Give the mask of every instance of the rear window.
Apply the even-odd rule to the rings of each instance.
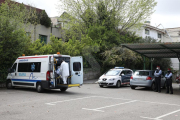
[[[135,75],[145,76],[149,76],[149,71],[137,71],[136,70]]]

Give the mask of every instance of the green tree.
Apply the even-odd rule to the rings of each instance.
[[[122,0],[60,0],[63,4],[64,8],[63,9],[69,14],[75,18],[77,22],[81,22],[84,20],[84,16],[82,15],[86,12],[87,13],[94,13],[94,19],[104,19],[108,20],[104,23],[106,24],[110,23],[116,24],[113,26],[121,26],[121,31],[125,31],[133,27],[137,27],[136,28],[144,23],[143,21],[147,19],[154,11],[154,7],[158,4],[154,1],[156,0]],[[89,14],[89,18],[90,17],[93,15]],[[87,14],[86,17],[87,19]]]
[[[46,27],[50,27],[51,25],[51,20],[48,16],[45,10],[43,10],[40,14],[40,24],[46,26]]]
[[[16,2],[11,2],[10,0],[6,0],[4,4],[3,2],[0,7],[0,47],[0,63],[1,69],[0,67],[0,72],[7,72],[7,68],[11,67],[11,66],[18,56],[20,56],[25,52],[28,47],[30,43],[30,40],[28,36],[26,36],[26,33],[24,29],[24,15],[26,14],[25,12],[21,10],[20,6],[15,3]]]

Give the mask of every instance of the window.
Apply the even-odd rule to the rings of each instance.
[[[12,66],[11,70],[14,72],[16,72],[17,63],[16,63]]]
[[[39,35],[39,40],[40,38],[41,42],[45,42],[43,43],[47,44],[47,36],[45,35]]]
[[[148,76],[149,74],[149,72],[147,71],[139,71],[139,75],[144,76]]]
[[[128,70],[127,70],[126,74],[128,75],[132,75],[132,71]]]
[[[150,35],[150,31],[147,29],[145,29],[145,34]]]
[[[121,71],[122,70],[109,70],[106,74],[106,76],[114,76],[118,75]]]
[[[81,63],[79,62],[74,62],[73,65],[73,71],[81,71]]]
[[[159,32],[158,34],[158,38],[161,38],[161,34]]]
[[[19,63],[18,68],[18,72],[40,72],[41,64],[41,62],[32,62],[30,63]]]

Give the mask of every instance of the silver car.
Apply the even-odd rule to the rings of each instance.
[[[143,87],[152,88],[150,89],[155,90],[155,82],[154,71],[152,70],[138,70],[131,76],[130,83],[131,89],[135,89],[137,87]],[[162,72],[161,79],[161,87],[166,88],[166,78],[164,76],[164,72]]]

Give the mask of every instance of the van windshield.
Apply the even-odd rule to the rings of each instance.
[[[120,70],[110,70],[106,73],[105,74],[105,75],[109,76],[113,76],[120,75],[118,74],[122,71]]]

